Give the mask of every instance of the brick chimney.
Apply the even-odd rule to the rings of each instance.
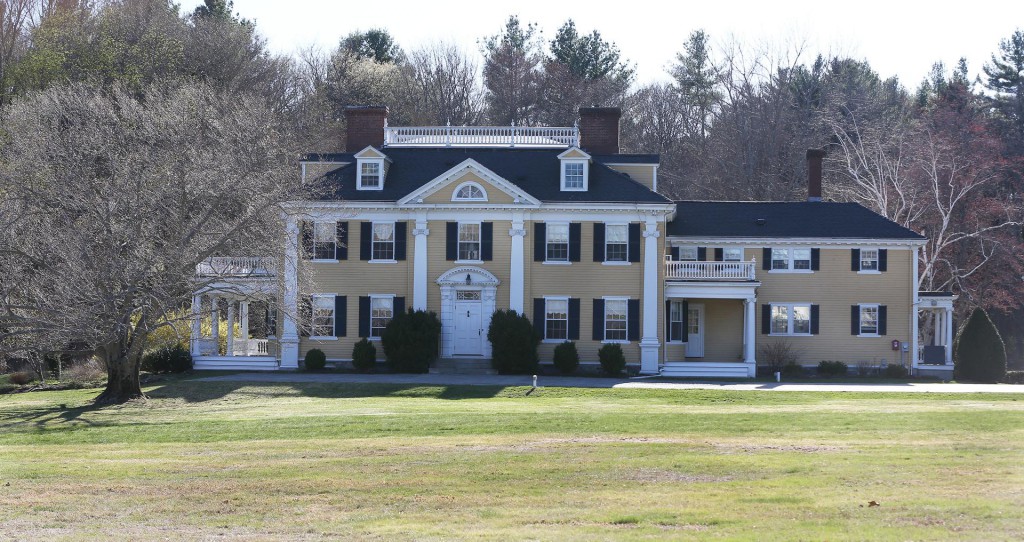
[[[379,150],[384,144],[384,131],[388,110],[386,106],[349,106],[345,108],[346,130],[345,151],[355,153],[368,146],[373,146]]]
[[[579,109],[579,115],[580,147],[591,154],[619,154],[619,122],[621,115],[621,109],[616,107],[584,107]]]
[[[806,155],[808,170],[808,196],[807,201],[812,202],[820,202],[822,199],[822,163],[825,153],[825,149],[808,149]]]

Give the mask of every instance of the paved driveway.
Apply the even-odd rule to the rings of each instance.
[[[537,385],[545,387],[628,388],[664,389],[712,389],[736,391],[833,391],[858,392],[969,393],[1024,393],[1024,385],[988,384],[908,383],[900,384],[866,383],[803,383],[682,381],[651,377],[625,378],[621,379],[609,378],[541,376]],[[532,378],[528,376],[431,374],[352,374],[330,373],[319,374],[280,372],[267,373],[241,373],[203,378],[198,380],[268,383],[371,383],[434,386],[461,385],[499,386],[532,386]]]

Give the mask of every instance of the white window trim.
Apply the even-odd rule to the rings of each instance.
[[[610,223],[605,223],[604,260],[601,264],[605,265],[618,266],[629,265],[633,262],[629,261],[630,257],[629,250],[630,249],[629,242],[629,223],[621,222],[612,222]],[[608,248],[609,244],[607,238],[607,229],[609,226],[622,227],[626,228],[626,261],[608,261]]]
[[[858,274],[869,274],[873,275],[883,273],[877,268],[880,264],[880,247],[864,247],[859,249]],[[872,250],[876,251],[876,256],[875,260],[876,264],[876,269],[874,270],[868,270],[862,269],[863,261],[863,250]]]
[[[357,158],[356,163],[357,181],[356,185],[358,191],[383,191],[385,173],[384,162],[384,158]],[[374,163],[378,165],[379,171],[379,179],[378,186],[372,187],[364,186],[362,168],[363,164],[374,164]]]
[[[482,226],[482,222],[478,221],[460,221],[457,223],[456,256],[457,258],[455,263],[460,264],[480,264],[484,263],[482,259],[483,235]],[[478,232],[480,236],[478,243],[479,246],[478,251],[480,258],[473,260],[458,259],[458,257],[461,253],[459,236],[460,236],[462,225],[474,225],[474,224],[478,226]]]
[[[589,160],[585,159],[578,159],[562,158],[560,165],[560,187],[561,191],[587,191],[589,186]],[[583,168],[583,188],[577,188],[575,187],[571,188],[567,187],[566,183],[567,179],[566,172],[566,166],[569,164],[582,164]]]
[[[546,222],[545,231],[544,254],[544,264],[553,265],[569,265],[572,263],[571,258],[571,227],[569,222]],[[549,260],[548,258],[549,250],[548,252],[550,227],[553,225],[560,226],[564,225],[566,228],[567,241],[566,239],[566,260]]]
[[[313,224],[312,240],[313,246],[313,254],[316,255],[316,230],[317,224],[333,224],[334,228],[334,253],[337,254],[337,247],[338,243],[337,236],[337,221],[314,221]],[[338,263],[337,258],[313,258],[308,261],[315,263]]]
[[[770,336],[807,337],[814,335],[811,331],[813,327],[812,317],[812,311],[811,307],[814,303],[806,302],[792,302],[788,303],[768,303],[771,307],[770,318],[776,307],[787,307],[787,332],[783,333],[778,333],[774,331],[772,323],[769,323]],[[794,333],[793,330],[794,325],[793,310],[794,307],[806,307],[808,312],[808,333]]]
[[[544,337],[541,343],[550,344],[559,344],[568,341],[569,332],[568,328],[569,322],[569,304],[570,296],[544,296],[545,303],[544,310]],[[551,339],[547,338],[547,326],[548,320],[547,316],[548,312],[547,305],[548,301],[565,301],[566,305],[566,338],[559,339],[555,338]]]
[[[372,314],[373,300],[376,298],[387,298],[391,299],[391,304],[392,318],[394,318],[394,298],[398,296],[394,294],[376,294],[372,293],[368,295],[370,302],[370,309],[367,317],[369,318],[368,327],[371,336],[367,337],[368,340],[373,341],[380,341],[381,337],[377,336],[377,337],[372,336],[373,327],[372,322],[373,317]]]
[[[629,344],[629,302],[630,298],[627,296],[603,296],[604,303],[603,328],[604,332],[601,344]],[[607,339],[608,329],[608,301],[625,301],[626,305],[626,330],[626,339]]]
[[[809,251],[809,257],[808,259],[809,267],[813,267],[813,253],[813,249],[818,247],[794,246],[774,246],[770,247],[773,253],[770,265],[769,273],[787,274],[810,274],[816,271],[810,268],[806,269],[794,269],[794,250],[799,249],[804,249]],[[787,250],[788,269],[774,269],[774,252],[780,249]]]
[[[686,319],[684,314],[682,313],[683,309],[683,300],[670,300],[670,305],[679,303],[680,307],[680,314],[684,319],[679,321],[681,324],[685,322]],[[666,342],[669,344],[681,345],[688,344],[680,339],[672,340],[671,341],[670,337],[666,337]],[[671,305],[668,312],[665,317],[669,322],[669,328],[668,332],[671,336],[671,324],[674,322],[671,319]]]
[[[452,202],[485,202],[489,200],[486,189],[478,183],[473,181],[467,181],[458,185],[452,193]],[[481,198],[462,198],[458,197],[458,194],[463,188],[468,186],[472,186],[478,188],[484,196]]]
[[[373,233],[377,224],[390,224],[392,227],[392,238],[391,242],[392,246],[392,253],[394,256],[395,250],[397,230],[396,225],[396,221],[373,221],[371,224],[371,229],[370,233],[371,237],[371,258],[368,263],[381,264],[396,264],[397,260],[393,258],[389,259],[373,259],[375,241],[373,239]]]
[[[880,313],[880,303],[858,303],[858,337],[864,337],[875,338],[883,336],[878,333]],[[876,333],[863,333],[863,312],[865,308],[874,308],[876,312]]]
[[[330,293],[310,294],[310,298],[330,298],[332,302],[331,312],[332,310],[332,327],[337,327],[337,315],[335,309],[334,301],[338,294]],[[317,335],[313,335],[311,328],[310,333],[309,340],[322,341],[335,341],[339,339],[332,335],[325,336]],[[311,307],[312,311],[316,310],[315,304]],[[310,322],[312,328],[312,321],[311,323]]]

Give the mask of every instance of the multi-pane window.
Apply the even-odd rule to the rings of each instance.
[[[546,261],[565,262],[569,261],[569,224],[552,224],[548,223],[546,227]]]
[[[790,253],[789,249],[783,248],[776,248],[771,251],[772,257],[772,264],[771,268],[774,270],[786,270],[790,269],[790,258],[789,260]]]
[[[808,304],[772,304],[770,313],[771,315],[771,334],[776,335],[811,335],[811,306]]]
[[[568,190],[581,190],[585,189],[585,166],[583,162],[567,162],[563,163],[564,181],[563,189]]]
[[[469,223],[471,224],[460,223],[458,231],[458,260],[480,260],[481,234],[481,226],[477,223]]]
[[[669,341],[681,341],[683,336],[683,310],[684,306],[682,301],[672,301],[670,304],[670,311],[669,318],[670,322],[669,337]]]
[[[771,252],[771,270],[812,270],[812,249],[808,248],[773,248]]]
[[[377,161],[362,161],[360,164],[360,187],[366,189],[375,189],[381,187],[381,162]]]
[[[394,223],[374,223],[372,230],[372,254],[371,258],[374,260],[393,260],[395,256],[395,230]]]
[[[743,261],[743,247],[728,247],[723,249],[723,261],[732,262],[736,262]]]
[[[605,340],[610,341],[623,341],[627,340],[627,311],[628,309],[627,300],[623,299],[609,299],[604,301],[605,315]]]
[[[865,271],[879,271],[879,253],[878,249],[860,249],[860,270]]]
[[[545,339],[567,340],[568,336],[568,299],[545,299]]]
[[[380,337],[387,326],[390,322],[393,316],[393,297],[371,297],[370,318],[370,337]]]
[[[313,259],[326,259],[333,260],[336,256],[337,228],[337,223],[333,222],[316,222],[313,226]]]
[[[685,246],[681,247],[678,247],[678,257],[679,261],[697,261],[698,257],[698,248],[694,246]]]
[[[624,262],[628,261],[628,225],[605,225],[605,261],[612,262]]]
[[[879,305],[860,305],[860,335],[877,335],[879,332]]]
[[[482,189],[478,185],[471,184],[460,187],[456,193],[455,198],[457,200],[472,200],[481,201],[487,199]]]
[[[793,258],[793,270],[811,270],[811,248],[792,248]]]
[[[334,335],[335,321],[335,299],[333,295],[317,295],[312,297],[312,310],[311,335],[318,337],[328,337]]]

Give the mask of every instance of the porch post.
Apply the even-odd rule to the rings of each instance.
[[[933,318],[933,345],[944,345],[945,341],[943,340],[942,333],[944,330],[941,325],[941,317],[943,313],[935,310],[931,311]]]
[[[512,226],[509,232],[512,239],[509,289],[510,297],[510,309],[522,314],[524,313],[524,239],[526,232],[522,215],[516,214],[513,219]]]
[[[412,307],[416,310],[427,310],[427,277],[428,273],[427,242],[427,238],[429,234],[428,224],[425,215],[417,218],[416,224],[413,230],[414,240],[414,259],[413,294]]]
[[[192,298],[191,313],[192,317],[190,339],[190,351],[193,358],[200,355],[201,324],[202,298],[202,294],[194,294]]]
[[[236,302],[233,298],[228,300],[227,317],[227,323],[226,356],[234,356],[234,343],[235,333],[234,329],[235,319],[235,306]]]
[[[243,351],[246,356],[250,355],[249,348],[249,301],[239,301],[240,319],[240,331]]]
[[[296,216],[287,216],[286,223],[285,256],[283,270],[284,275],[283,280],[282,312],[283,320],[280,341],[280,369],[298,369],[299,340],[295,318],[298,313],[298,301],[299,225]]]
[[[210,296],[211,302],[211,338],[214,346],[213,350],[215,356],[220,354],[219,345],[219,298],[215,296]]]
[[[642,335],[640,343],[641,357],[640,374],[659,374],[659,360],[660,342],[658,338],[658,314],[659,306],[658,293],[659,289],[658,280],[659,273],[658,266],[663,264],[659,256],[658,241],[660,234],[657,228],[658,224],[654,215],[646,218],[646,227],[643,233],[644,241],[643,295],[642,306],[643,317],[642,322]]]
[[[747,365],[748,377],[752,378],[756,376],[756,336],[755,332],[756,312],[756,300],[752,298],[743,299],[744,307],[744,361]]]
[[[289,215],[286,219],[285,232],[285,275],[284,279],[285,287],[285,293],[283,297],[282,315],[284,319],[280,341],[281,349],[281,369],[299,369],[299,335],[295,320],[299,312],[299,223],[297,218]]]
[[[952,350],[954,341],[954,335],[952,313],[952,307],[950,306],[943,311],[943,315],[945,326],[945,334],[946,346],[945,350],[946,360],[945,359],[947,365],[951,365],[953,362],[953,354]]]

